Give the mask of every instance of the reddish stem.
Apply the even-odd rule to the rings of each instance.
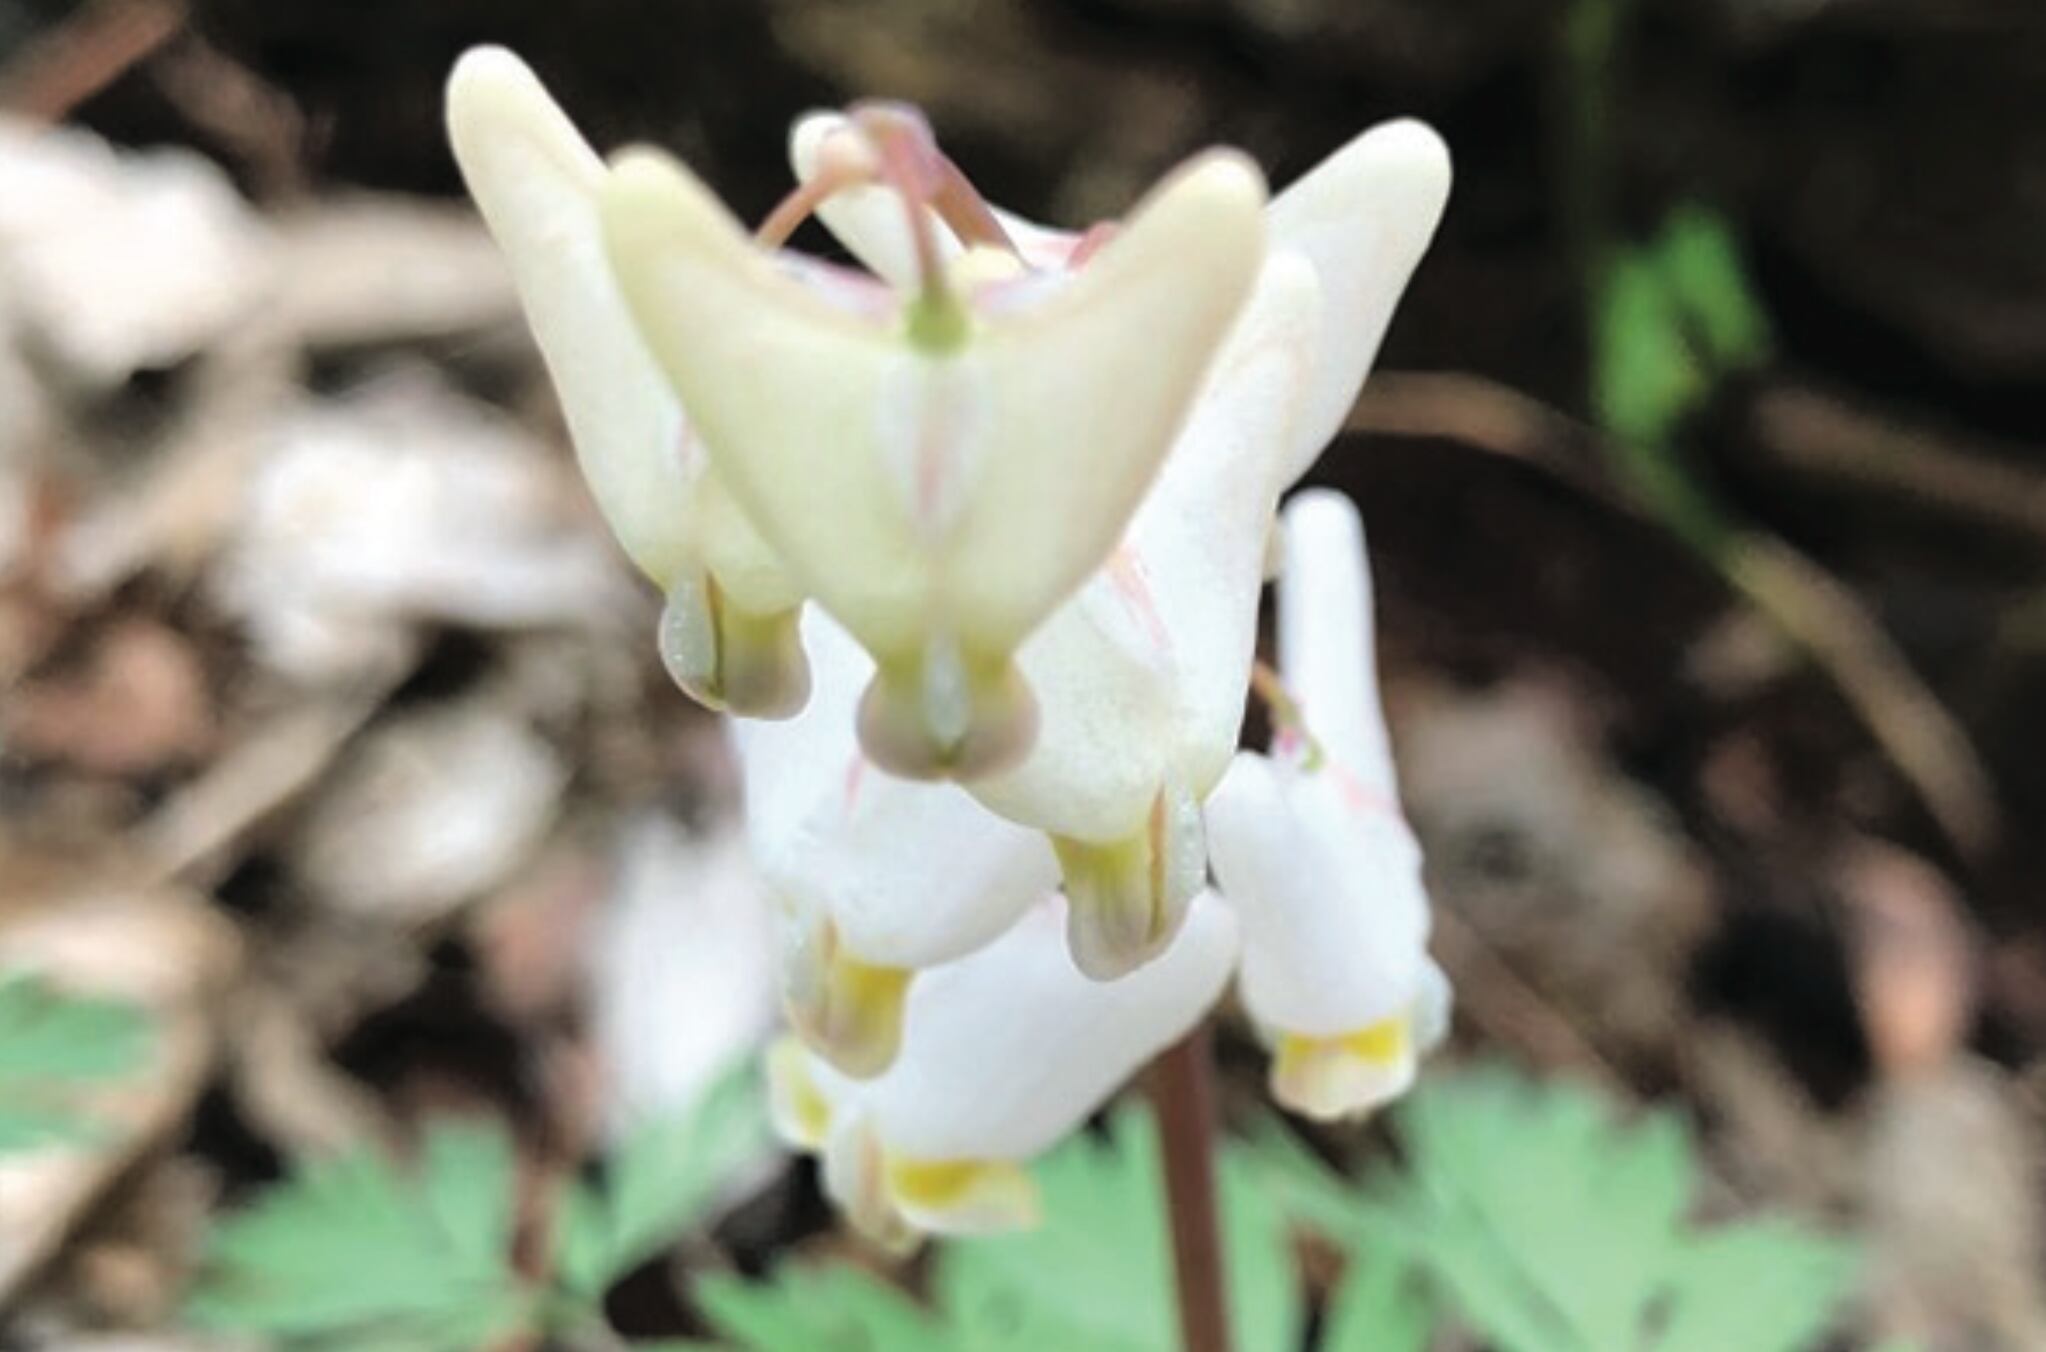
[[[1158,1057],[1152,1066],[1148,1087],[1160,1129],[1183,1352],[1229,1352],[1231,1341],[1225,1285],[1226,1276],[1217,1199],[1214,1147],[1215,1117],[1209,1039],[1204,1023]]]

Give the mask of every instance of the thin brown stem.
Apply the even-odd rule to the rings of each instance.
[[[1319,768],[1323,758],[1323,749],[1308,729],[1299,705],[1277,671],[1261,659],[1252,663],[1251,688],[1265,703],[1274,735],[1274,749],[1281,752],[1299,751],[1304,754],[1305,768],[1311,771]]]
[[[1203,1024],[1157,1058],[1151,1069],[1148,1086],[1160,1129],[1183,1352],[1229,1352],[1231,1342],[1225,1285],[1226,1275],[1218,1210],[1214,1150],[1215,1119],[1209,1036]]]
[[[781,200],[755,230],[755,241],[764,248],[776,249],[785,244],[801,224],[830,196],[849,184],[828,173],[820,173],[816,178],[800,184]]]

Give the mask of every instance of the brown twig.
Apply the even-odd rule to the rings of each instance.
[[[1914,426],[1886,413],[1878,417],[1816,390],[1787,385],[1764,392],[1753,402],[1752,418],[1757,444],[1772,462],[1800,474],[1899,495],[1909,502],[2046,540],[2046,478],[2023,463],[2021,448],[1970,444],[1923,426]]]
[[[312,134],[305,116],[287,93],[196,33],[187,33],[150,64],[150,75],[165,97],[193,127],[215,139],[246,167],[259,193],[270,199],[303,197],[307,191],[309,146]]]
[[[1215,1116],[1209,1036],[1204,1023],[1158,1057],[1151,1069],[1148,1088],[1160,1129],[1183,1352],[1229,1352],[1231,1342],[1225,1284],[1226,1276],[1217,1199],[1214,1148]]]
[[[49,122],[59,121],[159,49],[184,27],[187,8],[176,0],[103,0],[78,11],[67,20],[32,39],[0,72],[0,109]]]
[[[1903,653],[1845,585],[1781,540],[1749,531],[1731,531],[1709,560],[1737,591],[1778,626],[1829,678],[1952,841],[1966,853],[1979,854],[1998,834],[1999,817],[1987,772],[1960,724],[1912,669]],[[1646,520],[1655,513],[1597,469],[1598,459],[1580,454],[1579,448],[1596,445],[1600,433],[1545,404],[1478,375],[1445,373],[1424,375],[1375,375],[1346,425],[1348,430],[1443,438],[1534,465],[1594,497]]]

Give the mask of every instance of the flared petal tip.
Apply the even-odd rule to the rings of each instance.
[[[1011,659],[994,663],[926,662],[881,665],[861,698],[857,726],[863,750],[878,767],[902,779],[969,781],[1004,771],[1020,763],[1036,741],[1039,716],[1035,696]]]
[[[598,191],[607,249],[629,299],[635,301],[633,279],[643,271],[657,268],[664,259],[691,257],[708,266],[742,266],[758,261],[744,230],[712,191],[683,163],[658,147],[629,146],[610,156],[609,169]]]
[[[447,83],[447,95],[450,106],[465,105],[498,92],[521,92],[538,86],[538,81],[531,69],[514,53],[501,45],[487,44],[469,48],[458,58],[451,70]]]
[[[798,116],[791,126],[788,141],[788,151],[791,167],[799,180],[806,180],[814,175],[823,152],[825,141],[846,127],[849,123],[844,114],[830,110],[813,110]]]
[[[1145,828],[1123,840],[1101,843],[1054,837],[1067,902],[1067,941],[1072,962],[1085,977],[1098,982],[1117,981],[1160,956],[1176,937],[1206,874],[1206,845],[1200,810],[1190,795],[1168,789],[1159,793]]]
[[[907,969],[865,963],[844,953],[828,926],[818,938],[797,947],[786,956],[784,1003],[790,1023],[806,1046],[842,1075],[864,1081],[883,1075],[896,1060],[902,1045],[907,995],[914,973]]]
[[[833,1114],[832,1102],[810,1071],[810,1054],[806,1046],[796,1037],[781,1036],[768,1048],[765,1057],[768,1116],[777,1136],[792,1149],[813,1152],[822,1151],[830,1133]]]
[[[443,113],[447,134],[467,174],[472,156],[493,137],[529,129],[561,115],[534,72],[518,56],[502,46],[488,45],[469,48],[453,65],[445,86]]]
[[[1397,166],[1402,178],[1417,196],[1434,195],[1446,200],[1453,178],[1452,156],[1447,143],[1432,126],[1417,119],[1401,118],[1379,125],[1365,134],[1387,164]]]
[[[796,717],[808,704],[812,683],[810,667],[800,634],[800,606],[769,613],[755,613],[733,606],[712,578],[702,574],[673,584],[661,616],[658,648],[664,667],[680,689],[709,710],[752,719],[778,721]]]
[[[1270,1068],[1270,1089],[1275,1100],[1288,1110],[1316,1121],[1331,1122],[1364,1117],[1406,1093],[1416,1079],[1419,1051],[1408,1019],[1401,1015],[1346,1036],[1325,1038],[1288,1035],[1281,1038]]]
[[[1173,200],[1187,210],[1196,211],[1211,218],[1229,218],[1249,222],[1250,228],[1259,229],[1268,193],[1267,182],[1259,165],[1244,152],[1224,147],[1205,150],[1186,161],[1155,189],[1151,201]]]
[[[906,1224],[921,1232],[951,1236],[984,1235],[1034,1228],[1042,1221],[1042,1201],[1038,1186],[1025,1167],[1010,1160],[964,1160],[929,1162],[895,1158],[887,1165],[887,1194]]]

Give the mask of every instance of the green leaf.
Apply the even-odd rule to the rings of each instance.
[[[754,1352],[806,1352],[810,1349],[945,1349],[949,1352],[1036,1352],[1047,1347],[1089,1352],[1178,1352],[1177,1314],[1155,1129],[1147,1112],[1128,1108],[1115,1117],[1106,1140],[1081,1135],[1062,1145],[1033,1170],[1043,1191],[1045,1221],[1031,1232],[944,1241],[935,1252],[931,1278],[936,1310],[924,1311],[894,1289],[852,1268],[785,1268],[766,1284],[719,1277],[698,1282],[696,1299],[719,1334]],[[1244,1158],[1224,1150],[1220,1193],[1235,1345],[1245,1352],[1291,1352],[1302,1344],[1304,1316],[1284,1218]]]
[[[1740,1223],[1701,1232],[1687,1224],[1698,1175],[1689,1136],[1674,1116],[1652,1112],[1624,1124],[1609,1103],[1580,1087],[1542,1084],[1495,1068],[1427,1082],[1394,1118],[1410,1165],[1348,1194],[1348,1223],[1323,1199],[1310,1222],[1381,1266],[1404,1258],[1425,1275],[1463,1320],[1506,1352],[1601,1352],[1613,1348],[1645,1348],[1658,1352],[1792,1352],[1811,1345],[1827,1324],[1853,1268],[1847,1246],[1780,1220]],[[1295,1211],[1315,1174],[1333,1178],[1300,1151],[1264,1141],[1256,1148],[1263,1176],[1293,1178],[1278,1194]]]
[[[961,1345],[899,1291],[859,1268],[838,1265],[811,1267],[787,1265],[768,1283],[753,1283],[737,1277],[716,1275],[699,1279],[694,1288],[696,1303],[719,1334],[751,1352],[957,1352]]]
[[[1669,216],[1655,248],[1659,269],[1686,327],[1708,360],[1722,370],[1750,365],[1766,357],[1769,345],[1768,327],[1729,226],[1721,215],[1699,205],[1680,207]]]
[[[1833,1306],[1854,1276],[1855,1264],[1846,1246],[1813,1236],[1783,1221],[1769,1221],[1728,1229],[1692,1240],[1682,1253],[1670,1291],[1670,1313],[1662,1335],[1652,1345],[1655,1352],[1711,1352],[1732,1346],[1755,1352],[1794,1352],[1817,1344]]]
[[[1617,259],[1606,279],[1595,316],[1594,401],[1600,424],[1623,442],[1657,447],[1670,441],[1678,424],[1701,402],[1709,386],[1685,336],[1681,312],[1652,257],[1633,251]]]
[[[0,1154],[87,1139],[94,1133],[90,1116],[75,1109],[79,1090],[134,1073],[149,1056],[150,1027],[142,1012],[130,1004],[63,993],[40,977],[26,974],[0,975]]]
[[[678,1117],[655,1117],[638,1124],[609,1162],[602,1187],[577,1186],[564,1198],[557,1233],[557,1260],[564,1284],[572,1291],[595,1297],[621,1276],[661,1250],[706,1213],[721,1187],[768,1145],[768,1130],[756,1073],[749,1063],[723,1075],[692,1113]]]
[[[1321,1352],[1425,1352],[1435,1321],[1432,1304],[1416,1284],[1412,1267],[1390,1254],[1367,1249],[1351,1254],[1347,1269],[1330,1302],[1325,1332],[1319,1345]]]
[[[214,1230],[204,1272],[186,1313],[193,1323],[216,1332],[267,1337],[292,1349],[344,1348],[382,1352],[469,1352],[532,1326],[538,1305],[534,1294],[511,1268],[512,1208],[516,1182],[511,1147],[500,1128],[443,1122],[429,1128],[416,1170],[403,1171],[367,1148],[306,1165]]]
[[[1238,1166],[1261,1193],[1288,1219],[1331,1240],[1346,1241],[1354,1235],[1361,1221],[1352,1183],[1311,1153],[1276,1115],[1268,1114],[1259,1118],[1246,1140],[1233,1150]]]
[[[1044,1193],[1045,1223],[1034,1231],[954,1241],[940,1250],[935,1277],[940,1302],[967,1331],[970,1346],[1078,1346],[1171,1352],[1178,1347],[1177,1315],[1156,1129],[1148,1113],[1132,1107],[1115,1116],[1107,1142],[1076,1136],[1034,1170]],[[1225,1149],[1221,1165],[1221,1206],[1235,1345],[1247,1352],[1278,1352],[1300,1346],[1302,1306],[1283,1215],[1236,1152]]]

